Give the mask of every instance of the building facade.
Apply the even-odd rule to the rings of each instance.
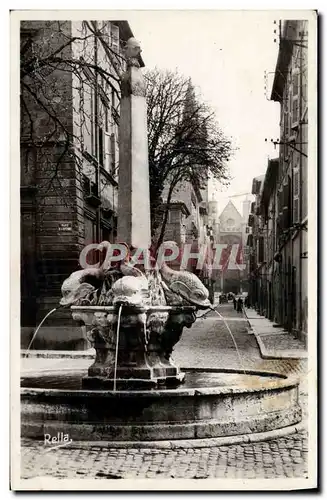
[[[292,20],[283,22],[280,26],[280,45],[271,99],[280,103],[280,136],[276,142],[279,146],[279,158],[269,161],[266,173],[258,192],[255,205],[249,218],[249,223],[252,227],[251,244],[251,302],[260,312],[306,342],[308,325],[308,271],[307,267],[308,251],[307,233],[308,223],[308,103],[307,92],[308,64],[307,55],[308,33],[307,21]]]
[[[278,320],[296,335],[305,340],[307,335],[308,297],[307,283],[308,275],[307,265],[308,251],[307,235],[308,217],[308,195],[307,191],[308,181],[308,99],[307,88],[308,72],[308,21],[284,21],[280,28],[281,33],[280,45],[271,99],[280,103],[280,129],[279,174],[277,182],[277,239],[276,237],[279,265],[277,273],[280,283],[280,294],[283,298],[278,309]]]
[[[63,21],[23,21],[21,25],[21,262],[21,323],[28,335],[22,338],[22,345],[26,344],[29,333],[48,311],[57,306],[61,295],[61,284],[70,273],[78,269],[80,252],[85,245],[104,240],[115,241],[117,222],[119,128],[120,74],[126,67],[122,49],[125,41],[134,35],[126,21],[85,21],[81,22]],[[69,311],[61,310],[47,320],[47,325],[72,325]],[[72,347],[75,341],[70,339],[69,347],[62,338],[62,348]],[[41,337],[35,344],[49,345]],[[93,259],[97,262],[98,256],[93,254]]]

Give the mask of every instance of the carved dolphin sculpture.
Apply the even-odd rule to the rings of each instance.
[[[60,305],[65,306],[72,305],[77,302],[88,296],[100,286],[102,282],[104,276],[103,272],[101,268],[89,268],[73,272],[63,283],[61,290],[63,298],[60,301]]]
[[[212,308],[212,305],[209,300],[209,293],[206,287],[202,283],[198,277],[192,273],[187,271],[177,271],[173,270],[163,263],[161,267],[160,272],[164,281],[169,288],[171,290],[199,308],[203,309]]]

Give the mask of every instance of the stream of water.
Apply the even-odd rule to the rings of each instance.
[[[51,310],[51,311],[47,313],[40,323],[36,329],[28,346],[25,354],[24,358],[27,357],[28,354],[34,341],[37,334],[42,325],[49,316],[58,309],[60,308],[58,307]]]
[[[246,373],[238,347],[234,336],[227,322],[223,316],[222,316],[213,306],[211,310],[212,310],[220,317],[227,329],[231,337],[233,342],[236,349],[237,354],[240,364],[241,367],[245,375]]]
[[[117,323],[116,338],[116,347],[115,358],[114,375],[114,379],[113,390],[116,391],[116,385],[117,371],[118,357],[119,337],[120,326],[121,318],[122,305],[120,305],[118,313]]]

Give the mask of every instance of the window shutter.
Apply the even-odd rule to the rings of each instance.
[[[118,176],[119,158],[119,143],[117,139],[117,137],[115,137],[115,159],[114,170],[115,168],[114,175]]]
[[[289,129],[289,111],[290,113],[289,104],[289,93],[287,92],[285,96],[284,107],[284,134],[286,139],[289,135],[290,130]]]
[[[119,27],[111,23],[111,48],[117,53],[119,53]]]
[[[282,187],[278,190],[277,195],[277,208],[278,212],[277,221],[277,237],[279,238],[283,229],[283,222],[282,218],[283,214],[283,205],[282,198],[283,192]]]
[[[105,133],[101,127],[99,127],[98,132],[98,160],[101,166],[104,166],[105,160],[104,158],[105,154],[105,146],[104,141],[105,143],[104,136]]]
[[[107,132],[105,132],[105,170],[108,172],[112,171],[111,170],[111,146],[111,134]]]
[[[283,229],[287,229],[290,227],[291,223],[290,211],[291,193],[291,184],[290,177],[287,183],[287,184],[283,186]]]
[[[264,239],[263,237],[259,237],[258,244],[258,259],[259,263],[265,262],[264,261]]]
[[[291,115],[289,105],[289,96],[287,96],[285,104],[284,115],[284,137],[283,154],[284,158],[283,158],[287,163],[289,156],[289,150],[288,141],[290,140],[291,132]]]
[[[293,223],[298,223],[300,218],[299,207],[300,209],[299,200],[300,183],[299,185],[300,178],[300,174],[298,166],[293,169]]]
[[[113,133],[111,133],[110,138],[110,144],[111,158],[110,173],[112,173],[113,174],[115,170],[116,160],[116,145],[115,134]]]
[[[292,73],[292,104],[291,102],[292,107],[290,111],[291,111],[292,121],[291,125],[293,129],[294,128],[298,126],[300,117],[299,116],[299,92],[300,76],[299,69],[295,68]]]

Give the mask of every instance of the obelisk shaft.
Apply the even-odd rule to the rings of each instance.
[[[120,107],[120,129],[119,162],[118,226],[117,240],[123,242],[134,248],[149,248],[151,243],[149,174],[148,159],[147,118],[145,91],[145,83],[136,58],[127,59],[128,67],[122,78],[122,95]]]

